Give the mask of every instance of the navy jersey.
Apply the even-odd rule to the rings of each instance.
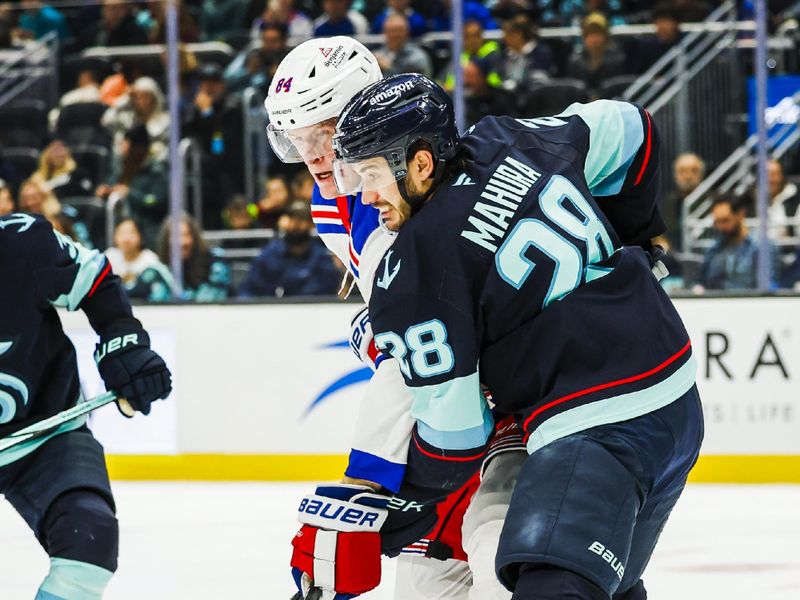
[[[64,333],[55,306],[73,310],[83,307],[96,331],[122,318],[132,318],[130,308],[117,278],[111,274],[109,264],[103,255],[83,247],[55,231],[45,218],[24,214],[13,214],[0,219],[0,369],[0,437],[34,422],[46,418],[75,404],[80,395],[76,357],[73,345]],[[63,430],[80,426],[81,422],[69,423]],[[8,456],[2,455],[0,464],[8,463]]]
[[[558,116],[541,119],[485,118],[464,135],[465,170],[442,182],[430,200],[403,227],[385,258],[393,278],[374,286],[369,308],[377,346],[397,360],[414,397],[412,414],[417,420],[410,450],[407,479],[423,487],[427,481],[458,486],[470,466],[478,463],[492,428],[492,415],[480,387],[487,386],[501,412],[517,415],[524,429],[529,453],[554,440],[597,425],[631,419],[669,404],[692,387],[696,375],[688,335],[672,304],[653,275],[647,253],[639,245],[663,230],[654,191],[658,141],[649,114],[628,103],[601,101],[572,107]]]

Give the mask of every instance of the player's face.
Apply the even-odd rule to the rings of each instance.
[[[334,152],[331,142],[335,129],[335,118],[321,123],[287,132],[289,138],[292,142],[318,187],[322,196],[329,199],[336,198],[338,194],[333,176],[333,166]]]
[[[410,205],[403,199],[394,176],[384,158],[373,158],[353,164],[353,170],[360,179],[362,185],[361,192],[362,202],[379,210],[381,219],[386,227],[392,231],[398,231],[409,218],[411,212]]]

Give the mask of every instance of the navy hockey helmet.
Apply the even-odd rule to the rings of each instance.
[[[400,191],[408,201],[402,181],[408,173],[406,159],[409,148],[419,141],[427,142],[437,165],[433,180],[437,182],[443,172],[445,162],[457,153],[459,142],[452,100],[440,86],[422,75],[402,74],[386,78],[367,87],[346,105],[338,121],[333,143],[335,152],[334,173],[340,193],[345,194],[378,189],[400,179]],[[371,170],[369,177],[352,166],[368,159],[380,159],[385,168]]]

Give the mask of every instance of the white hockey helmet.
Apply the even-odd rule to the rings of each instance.
[[[303,162],[302,156],[289,135],[289,131],[308,127],[338,116],[350,99],[368,85],[383,78],[376,59],[366,47],[355,39],[344,36],[308,40],[294,48],[281,62],[271,82],[265,105],[269,118],[267,132],[270,143],[277,156],[284,162]]]

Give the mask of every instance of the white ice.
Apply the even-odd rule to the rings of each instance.
[[[289,542],[297,526],[294,521],[297,499],[310,490],[310,484],[242,483],[114,483],[121,529],[119,569],[104,597],[109,600],[193,600],[246,599],[287,600],[294,591],[288,572]],[[674,512],[645,576],[650,600],[750,599],[800,600],[800,555],[796,546],[800,536],[800,486],[764,486],[690,485]],[[47,558],[27,527],[6,502],[0,501],[0,599],[5,600],[31,600],[48,567]],[[365,600],[390,600],[394,571],[388,560],[380,589],[361,597]]]

